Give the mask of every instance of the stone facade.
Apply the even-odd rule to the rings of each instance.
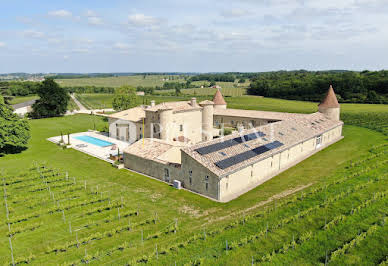
[[[329,92],[324,103],[319,106],[319,112],[311,114],[297,114],[216,108],[212,101],[204,101],[197,106],[195,100],[188,103],[193,109],[171,104],[159,109],[154,106],[149,110],[145,110],[145,135],[146,139],[140,140],[128,147],[124,152],[124,164],[126,168],[145,174],[163,181],[171,183],[175,180],[181,181],[182,186],[186,189],[220,202],[227,202],[243,194],[298,163],[324,148],[342,139],[342,128],[343,124],[339,119],[339,106],[335,105],[334,91]],[[221,126],[228,126],[242,129],[238,133],[218,139],[206,138],[203,131]],[[279,141],[280,146],[252,154],[253,151],[265,147]],[[220,149],[212,150],[201,154],[200,149],[216,145],[222,144]],[[158,124],[165,129],[171,127],[166,131],[154,132],[151,128],[152,123]],[[176,138],[182,136],[189,139],[191,143],[177,144]],[[234,163],[222,168],[218,163],[230,159]],[[245,140],[242,136],[252,135],[257,134],[255,138]],[[241,160],[235,159],[245,153],[251,154]],[[223,104],[219,90],[216,101]],[[112,120],[112,124],[117,124],[120,129],[119,121]],[[142,124],[136,123],[136,130],[139,134],[138,128]],[[232,143],[232,145],[223,145],[223,143]],[[234,141],[240,137],[242,141]],[[152,136],[158,140],[152,140]]]

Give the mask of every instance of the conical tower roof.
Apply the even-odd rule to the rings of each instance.
[[[322,107],[332,108],[336,108],[340,107],[340,106],[338,102],[333,88],[331,84],[329,88],[329,89],[323,101],[318,105]]]
[[[213,101],[215,105],[225,105],[227,104],[224,99],[220,90],[218,88],[214,96]]]

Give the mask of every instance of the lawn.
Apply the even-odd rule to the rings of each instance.
[[[386,143],[386,136],[375,131],[353,126],[344,126],[344,139],[231,202],[224,204],[214,202],[186,191],[178,191],[162,183],[126,170],[117,170],[107,163],[71,149],[63,149],[45,139],[63,133],[86,131],[96,124],[99,129],[106,124],[102,118],[88,115],[76,115],[59,118],[30,120],[32,137],[28,149],[20,154],[8,155],[0,159],[0,167],[7,182],[20,181],[6,186],[7,196],[7,205],[10,210],[11,230],[23,229],[12,237],[15,260],[27,260],[30,254],[34,255],[31,262],[35,264],[54,264],[71,263],[82,264],[87,261],[97,264],[121,264],[144,261],[153,264],[179,264],[203,262],[207,265],[223,264],[230,265],[251,263],[251,259],[261,263],[261,258],[289,241],[293,233],[298,245],[294,252],[287,253],[275,252],[274,259],[287,261],[296,256],[301,264],[315,264],[321,260],[322,250],[317,251],[308,259],[302,254],[311,252],[310,247],[320,244],[322,231],[320,227],[323,221],[322,210],[317,204],[322,200],[323,192],[317,189],[325,184],[331,184],[325,193],[327,198],[332,198],[349,188],[354,189],[325,208],[331,211],[328,221],[357,206],[388,185],[385,178],[368,183],[372,177],[383,176],[387,171],[386,165],[380,165],[387,159],[386,146],[371,148]],[[387,208],[384,201],[376,201],[361,214],[377,213],[360,225],[355,226],[356,232],[345,228],[358,224],[360,217],[351,218],[336,231],[330,232],[335,241],[328,242],[329,256],[339,247],[357,235],[357,230],[366,230],[382,217]],[[0,227],[0,262],[6,263],[11,261],[7,226],[4,222]],[[316,212],[305,219],[301,218],[280,228],[271,228],[276,223],[310,208],[316,208]],[[244,244],[242,237],[256,235],[265,227],[266,223],[270,224],[267,240],[257,240]],[[305,201],[293,200],[292,190],[299,190],[307,185]],[[381,259],[388,245],[380,242],[383,247],[374,251],[374,258]],[[34,161],[44,163],[49,170],[41,169],[41,175],[34,167]],[[305,241],[300,236],[309,230],[318,236]],[[2,221],[6,220],[6,206],[2,203],[0,215]],[[350,177],[352,172],[363,171],[372,167],[372,172],[363,172],[355,178]],[[302,107],[296,102],[295,110],[309,110],[310,104]],[[271,200],[264,204],[271,197],[278,198],[275,211]],[[366,247],[360,246],[358,256],[365,256]],[[385,227],[379,226],[376,233],[384,233]],[[375,245],[376,239],[368,237],[368,243]],[[15,222],[24,217],[31,217],[24,221]],[[344,229],[344,239],[338,237]],[[265,208],[269,214],[262,216]],[[60,210],[65,209],[65,217]],[[59,210],[51,213],[54,207]],[[276,102],[270,102],[268,108]],[[359,163],[354,163],[360,159],[364,159]],[[303,246],[305,242],[312,245]],[[31,214],[40,215],[34,218]],[[350,200],[354,198],[354,206]]]
[[[35,95],[30,95],[28,96],[17,96],[13,98],[10,102],[11,105],[22,103],[27,101],[34,100],[39,98],[39,96]]]

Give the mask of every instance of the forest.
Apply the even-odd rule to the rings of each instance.
[[[251,95],[258,95],[270,97],[296,100],[313,101],[320,101],[327,90],[330,84],[334,87],[339,102],[348,103],[388,103],[388,71],[374,71],[350,72],[352,71],[340,72],[329,71],[327,72],[311,72],[300,70],[302,71],[285,71],[261,73],[252,78],[250,86],[247,92]]]

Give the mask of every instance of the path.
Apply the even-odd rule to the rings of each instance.
[[[80,111],[87,111],[88,109],[79,102],[74,95],[74,93],[70,94],[71,97],[78,107]]]

